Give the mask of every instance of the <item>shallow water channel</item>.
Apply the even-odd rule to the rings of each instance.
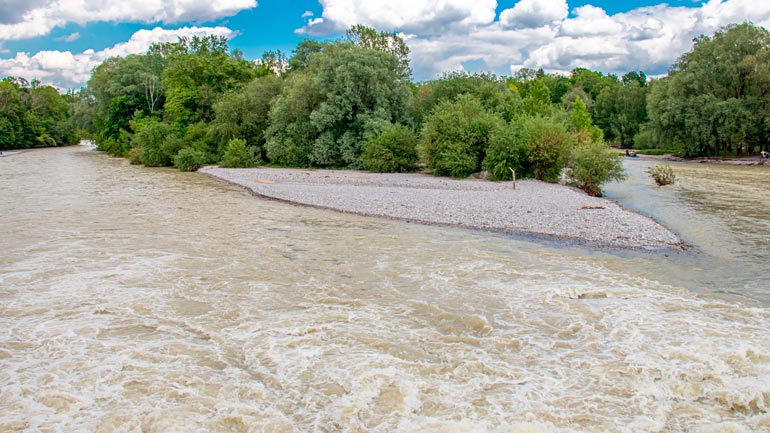
[[[669,224],[695,247],[688,253],[600,251],[470,230],[426,226],[330,212],[253,198],[238,189],[198,174],[144,168],[80,147],[29,151],[0,160],[0,432],[693,432],[770,430],[770,318],[767,267],[756,269],[768,252],[767,208],[750,201],[735,205],[736,185],[759,193],[767,172],[733,175],[733,167],[682,165],[676,188],[656,189],[644,178],[642,165],[629,166],[631,180],[609,187],[609,194],[631,207],[638,206]],[[742,236],[743,229],[764,224],[764,229]]]

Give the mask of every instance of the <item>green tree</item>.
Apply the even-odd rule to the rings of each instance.
[[[569,133],[566,126],[552,117],[536,116],[528,116],[521,119],[521,135],[527,154],[526,162],[523,167],[524,176],[550,182],[558,181],[564,168],[566,167],[573,144],[573,138]]]
[[[646,99],[647,87],[641,86],[637,80],[629,80],[624,84],[618,83],[604,88],[599,95],[595,105],[595,110],[600,124],[608,135],[617,139],[623,148],[633,147],[633,139],[639,130],[641,125],[648,120]]]
[[[499,113],[509,121],[521,108],[521,101],[518,93],[510,90],[507,86],[505,80],[491,74],[470,74],[463,72],[444,73],[439,79],[417,84],[412,111],[417,125],[421,125],[424,120],[441,100],[455,100],[458,96],[468,94],[473,95],[479,99],[484,107],[491,111]]]
[[[673,147],[680,143],[684,146],[686,155],[733,155],[750,154],[767,147],[770,130],[767,113],[770,108],[770,33],[765,29],[749,23],[743,23],[722,28],[711,37],[703,36],[696,38],[693,49],[680,57],[668,75],[652,86],[648,109],[650,113],[650,120],[645,129],[647,134],[662,142],[665,147]]]
[[[321,103],[327,97],[314,84],[312,71],[304,69],[293,72],[286,78],[281,93],[273,102],[268,116],[269,124],[265,132],[266,142],[265,148],[269,162],[275,165],[295,167],[309,167],[311,163],[311,153],[313,144],[318,137],[320,131],[310,120],[310,114],[319,107]]]
[[[582,131],[587,130],[592,126],[592,121],[585,104],[581,98],[577,98],[573,104],[571,114],[571,118],[572,126],[578,131]]]
[[[169,118],[181,127],[200,121],[211,122],[215,116],[213,106],[218,97],[227,91],[241,87],[259,75],[266,75],[270,73],[265,66],[258,67],[254,62],[246,61],[238,51],[228,53],[227,38],[211,35],[204,37],[180,38],[177,49],[173,50],[168,60],[168,64],[163,73],[163,84],[167,87],[165,109]]]
[[[532,84],[529,90],[529,94],[523,99],[522,106],[524,113],[531,115],[548,115],[552,110],[553,106],[551,102],[551,93],[549,88],[545,84],[543,80],[539,79]]]
[[[398,60],[400,72],[400,78],[408,81],[411,77],[411,71],[408,60],[409,48],[403,39],[393,32],[384,32],[362,25],[355,25],[346,31],[346,39],[357,46],[366,49],[384,52],[395,56]]]
[[[68,96],[60,94],[57,90],[50,86],[44,86],[38,81],[29,82],[21,77],[5,77],[0,83],[0,146],[0,150],[5,149],[56,146],[74,143],[77,139],[69,119],[70,112]]]
[[[249,147],[254,147],[262,158],[267,157],[265,146],[267,140],[266,133],[269,123],[269,115],[272,101],[281,93],[283,80],[275,75],[268,75],[257,78],[242,88],[229,91],[221,96],[218,102],[214,104],[215,119],[211,122],[209,130],[212,137],[221,150],[231,140],[235,138],[244,139]]]
[[[505,122],[498,114],[491,112],[485,108],[479,99],[472,95],[461,95],[454,101],[445,100],[439,103],[423,125],[419,147],[421,156],[428,166],[437,175],[447,175],[455,177],[464,177],[481,170],[492,131],[501,126]]]
[[[314,86],[326,97],[310,115],[311,124],[319,131],[319,135],[313,144],[310,156],[312,164],[320,166],[340,166],[361,167],[361,145],[369,122],[380,120],[395,123],[406,123],[411,97],[411,90],[403,78],[400,61],[393,55],[385,52],[362,48],[340,45],[336,50],[328,50],[320,57],[317,71],[314,77]]]
[[[512,122],[499,125],[494,129],[490,133],[489,143],[483,163],[483,168],[489,172],[491,180],[511,180],[513,176],[512,169],[516,172],[518,177],[527,177],[528,172],[524,171],[528,164],[528,152],[527,143],[523,133],[522,123],[518,122]]]

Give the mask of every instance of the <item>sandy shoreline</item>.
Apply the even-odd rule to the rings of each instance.
[[[459,180],[413,173],[385,174],[343,170],[314,170],[263,168],[243,169],[229,169],[210,166],[201,168],[200,172],[244,188],[254,195],[297,204],[356,214],[411,221],[428,224],[448,225],[476,229],[536,235],[572,240],[578,243],[602,247],[640,249],[684,249],[683,241],[668,229],[650,218],[626,209],[607,199],[591,197],[574,188],[531,180],[518,181],[514,191],[510,182],[493,182],[470,179]]]

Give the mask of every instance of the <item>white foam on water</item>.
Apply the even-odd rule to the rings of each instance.
[[[58,216],[57,237],[26,223],[23,214],[12,225],[21,229],[8,246],[0,281],[0,431],[105,432],[472,432],[488,433],[659,432],[762,432],[770,429],[770,311],[702,295],[641,275],[613,270],[611,259],[529,244],[494,235],[371,220],[254,200],[232,190],[186,182],[186,174],[147,170],[136,194],[124,192],[143,212],[109,214],[92,234],[78,221],[35,209],[34,218]],[[114,166],[96,186],[115,178],[121,186],[134,168]],[[186,185],[167,193],[165,184]]]

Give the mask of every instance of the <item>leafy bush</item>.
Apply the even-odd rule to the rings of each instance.
[[[219,164],[221,167],[234,168],[243,168],[252,167],[258,165],[259,161],[255,154],[256,149],[252,147],[247,147],[245,140],[239,139],[232,139],[227,144],[222,159]]]
[[[150,167],[159,167],[171,165],[173,155],[168,153],[164,145],[166,141],[173,137],[173,131],[171,126],[167,123],[152,119],[132,122],[132,127],[137,131],[132,140],[132,147],[138,147],[142,149],[139,155],[139,159],[143,165]]]
[[[465,142],[444,142],[441,147],[441,151],[436,155],[434,160],[437,168],[436,174],[441,175],[446,175],[454,177],[466,177],[477,171],[477,159],[473,154],[472,148]]]
[[[523,167],[526,163],[527,159],[527,152],[526,143],[523,138],[521,128],[514,124],[507,124],[499,127],[492,131],[483,165],[484,169],[490,173],[491,180],[512,180],[512,174],[511,169],[515,170],[519,177],[524,177]]]
[[[647,173],[652,177],[659,186],[669,185],[674,183],[676,179],[673,169],[670,166],[658,165],[647,168]]]
[[[498,114],[489,112],[475,96],[469,95],[459,95],[455,101],[443,101],[437,105],[432,114],[426,119],[421,132],[421,138],[418,149],[427,166],[433,170],[435,175],[449,175],[457,177],[464,177],[481,170],[482,163],[485,157],[491,131],[505,123]]]
[[[526,144],[527,156],[527,161],[524,167],[526,176],[532,176],[538,179],[550,182],[557,182],[568,160],[572,143],[572,138],[564,124],[560,122],[556,122],[551,119],[539,116],[531,116],[521,119],[522,136]]]
[[[128,153],[128,159],[131,165],[142,165],[141,156],[143,149],[143,148],[139,147],[133,147]]]
[[[622,164],[622,156],[602,142],[594,142],[587,145],[579,147],[573,152],[571,176],[576,186],[591,195],[596,196],[602,196],[601,185],[612,180],[622,180],[626,178]]]
[[[174,159],[174,165],[181,171],[195,171],[208,162],[208,158],[205,152],[189,147],[183,149],[178,152]]]
[[[413,170],[418,160],[417,149],[416,151],[417,136],[411,129],[399,124],[393,124],[385,127],[382,131],[369,137],[363,144],[362,163],[366,170],[381,172],[400,172]]]

